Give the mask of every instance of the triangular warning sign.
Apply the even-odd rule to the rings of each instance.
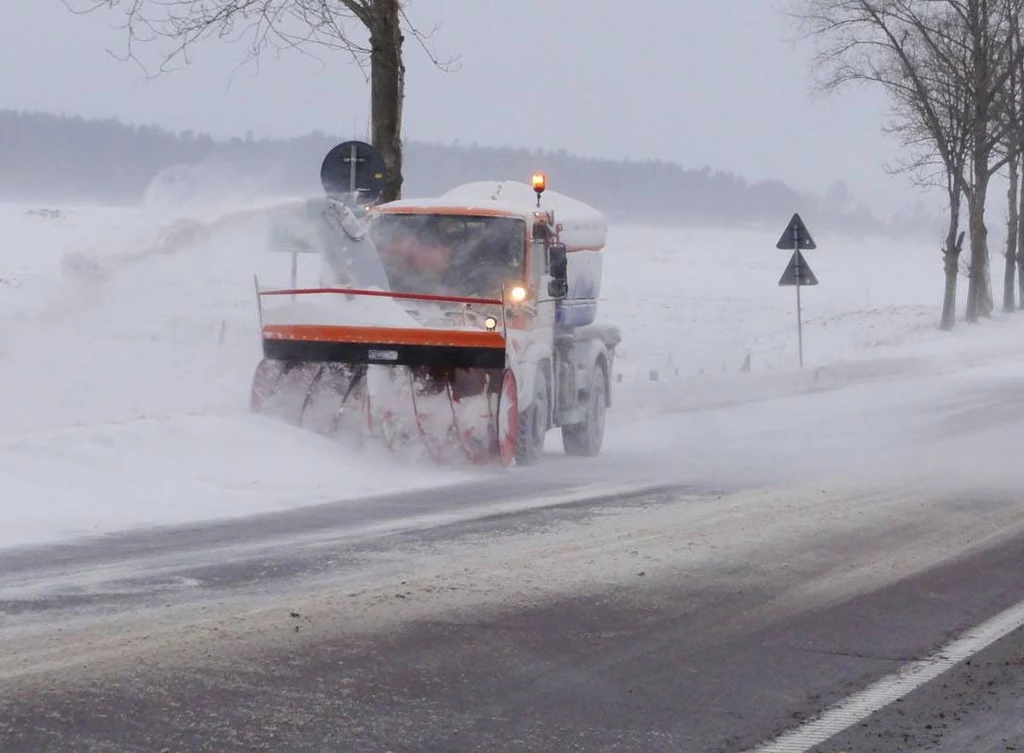
[[[779,286],[810,286],[817,285],[818,281],[813,272],[798,249],[793,254],[787,267],[779,280]]]
[[[797,212],[792,218],[789,224],[776,245],[777,249],[800,250],[811,250],[816,249],[816,245],[802,219]]]

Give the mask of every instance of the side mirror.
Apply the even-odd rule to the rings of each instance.
[[[561,299],[566,297],[568,293],[568,283],[564,280],[550,280],[548,286],[548,295],[554,299]]]
[[[559,299],[565,297],[568,293],[567,249],[563,243],[552,243],[548,249],[548,265],[551,278],[548,287],[548,294],[553,298]]]
[[[549,247],[548,251],[549,267],[549,272],[552,277],[556,279],[567,279],[567,251],[566,246],[562,243],[552,243]]]

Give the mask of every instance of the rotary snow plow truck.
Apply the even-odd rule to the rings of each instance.
[[[607,407],[611,405],[612,367],[620,334],[616,327],[595,324],[607,225],[602,214],[582,203],[548,190],[542,173],[529,183],[487,181],[465,184],[437,197],[373,204],[384,162],[363,142],[346,142],[329,153],[320,172],[328,197],[306,203],[301,218],[272,223],[276,251],[291,251],[291,286],[264,289],[255,281],[263,355],[254,375],[250,407],[328,436],[381,444],[401,456],[427,456],[439,463],[526,465],[537,462],[548,432],[558,427],[568,456],[595,456],[601,451]],[[299,259],[317,259],[316,285],[296,284]],[[369,167],[370,177],[358,172],[356,162]]]

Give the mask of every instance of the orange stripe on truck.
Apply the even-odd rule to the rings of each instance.
[[[505,349],[505,340],[500,333],[447,329],[360,327],[339,325],[264,325],[262,332],[265,339],[389,345],[415,345]]]

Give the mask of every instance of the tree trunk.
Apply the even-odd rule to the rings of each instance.
[[[985,222],[985,208],[989,178],[987,155],[975,155],[973,183],[969,196],[968,207],[969,228],[971,247],[971,257],[965,318],[967,322],[976,323],[980,317],[989,315],[991,311],[991,295],[988,284],[988,262],[987,229]]]
[[[405,73],[402,49],[404,39],[401,28],[400,0],[373,0],[373,22],[370,33],[372,143],[381,152],[389,173],[389,181],[380,201],[391,201],[401,197],[403,181],[403,156],[401,131]]]
[[[1024,190],[1019,191],[1018,227],[1017,234],[1018,241],[1016,254],[1017,268],[1017,277],[1019,289],[1019,294],[1018,298],[1020,307],[1024,309]],[[1019,163],[1024,163],[1024,148],[1018,152],[1018,159]]]
[[[970,237],[971,257],[968,275],[968,287],[965,314],[965,321],[972,323],[976,323],[980,317],[983,305],[985,283],[987,277],[985,267],[985,248],[987,244],[987,232],[984,226],[984,205],[975,198],[979,192],[976,191],[968,202],[968,221]]]
[[[941,329],[948,331],[954,328],[956,320],[956,297],[959,272],[959,260],[962,249],[963,239],[963,233],[959,231],[959,225],[962,194],[956,189],[950,189],[950,200],[948,232],[943,250],[945,281],[945,286],[940,324]]]
[[[1008,200],[1008,213],[1007,234],[1004,277],[1003,311],[1010,312],[1016,309],[1016,271],[1019,223],[1018,208],[1019,180],[1019,164],[1016,154],[1009,160],[1009,175],[1007,196]]]
[[[983,281],[979,294],[979,300],[978,309],[979,317],[990,317],[994,309],[994,301],[992,291],[992,286],[990,252],[987,243],[987,229],[986,231],[986,242],[984,252],[985,258],[983,272]]]

